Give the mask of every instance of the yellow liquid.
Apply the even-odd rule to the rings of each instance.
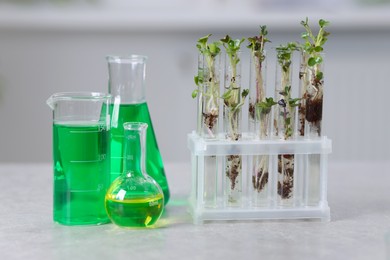
[[[160,217],[162,213],[164,206],[164,199],[162,194],[153,197],[145,198],[128,199],[120,200],[115,199],[111,193],[106,195],[105,205],[107,213],[112,222],[119,226],[126,227],[147,227],[153,225]]]

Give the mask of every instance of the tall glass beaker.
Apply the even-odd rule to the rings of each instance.
[[[102,93],[75,92],[71,93],[56,93],[46,101],[53,111],[53,163],[54,179],[53,218],[55,222],[67,225],[77,225],[100,224],[109,222],[104,205],[105,194],[109,186],[110,168],[110,157],[109,140],[110,130],[108,108],[111,97]]]
[[[146,133],[147,144],[146,153],[146,170],[151,177],[159,184],[163,191],[164,195],[164,204],[168,202],[170,196],[169,189],[161,156],[158,146],[145,96],[145,65],[146,57],[138,55],[132,55],[123,57],[115,56],[107,56],[109,75],[109,92],[112,97],[112,104],[110,105],[111,123],[111,182],[121,175],[123,171],[123,149],[124,131],[123,124],[126,122],[138,122],[147,123],[149,126]]]

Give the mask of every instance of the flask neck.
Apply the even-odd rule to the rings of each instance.
[[[145,102],[145,67],[146,56],[134,55],[121,57],[117,56],[107,56],[109,77],[108,82],[109,88],[109,92],[113,99],[113,103],[128,104],[142,103]]]
[[[146,148],[145,144],[146,130],[148,126],[146,123],[130,122],[124,124],[124,136],[125,140],[124,149],[124,174],[132,176],[138,176],[146,174],[145,167],[145,156]]]

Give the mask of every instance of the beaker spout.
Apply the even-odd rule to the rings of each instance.
[[[55,107],[54,108],[56,101],[56,99],[52,96],[51,96],[47,99],[46,103],[53,111]]]

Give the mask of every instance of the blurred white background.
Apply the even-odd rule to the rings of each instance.
[[[142,1],[108,0],[2,0],[0,7],[0,162],[51,162],[51,112],[45,101],[52,93],[66,91],[98,91],[107,92],[107,68],[105,58],[106,54],[143,54],[149,57],[147,65],[147,99],[164,162],[189,162],[190,155],[186,145],[186,135],[195,128],[196,102],[190,97],[194,87],[193,78],[197,69],[197,50],[195,46],[197,39],[211,32],[215,41],[228,33],[234,37],[249,37],[257,34],[259,25],[267,25],[272,43],[268,45],[268,85],[272,90],[274,83],[275,51],[271,48],[288,41],[298,41],[303,30],[298,22],[308,16],[313,26],[320,17],[331,21],[329,42],[325,46],[326,52],[324,122],[324,133],[333,140],[332,161],[390,161],[390,117],[387,111],[390,94],[389,74],[390,70],[390,4],[388,0],[371,1],[367,0],[346,1],[326,0],[276,0],[240,0],[146,0]],[[243,86],[248,84],[249,61],[247,56],[242,59],[243,65]],[[295,77],[299,67],[295,63]]]

